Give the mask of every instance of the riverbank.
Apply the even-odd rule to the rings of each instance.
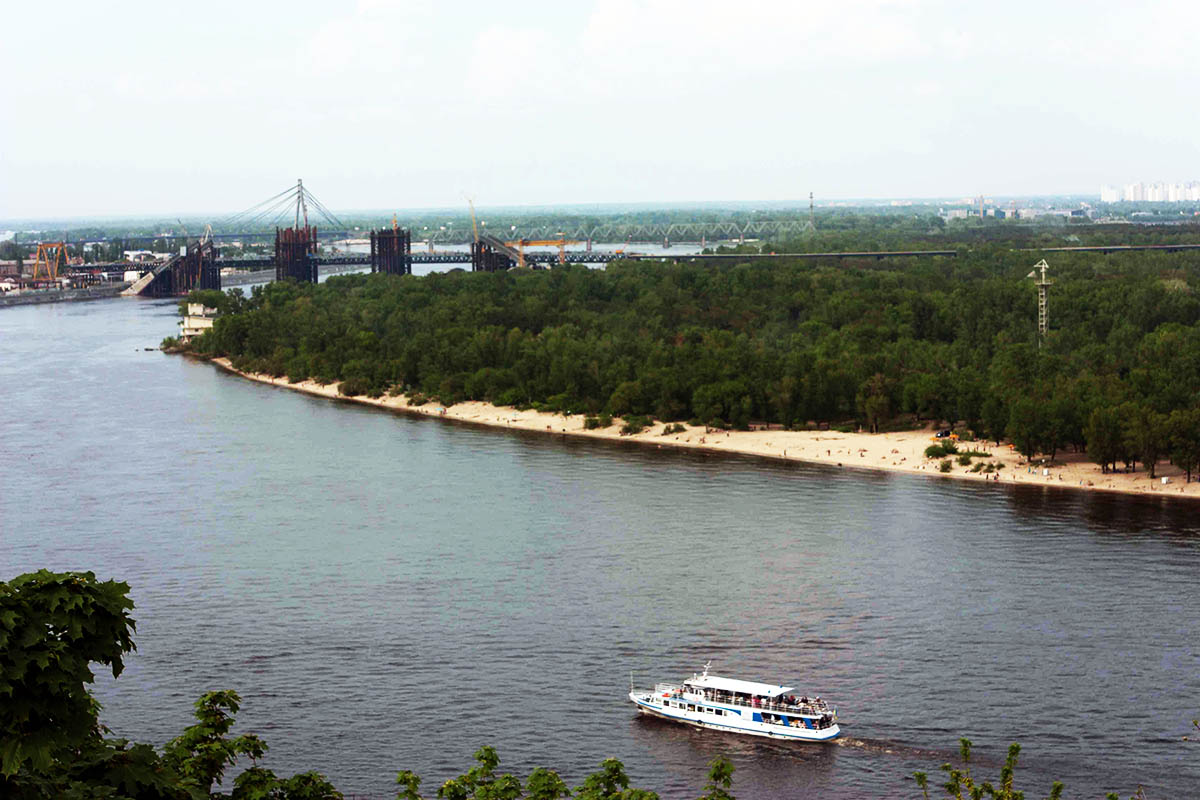
[[[685,449],[824,464],[837,467],[916,473],[932,477],[1134,494],[1200,498],[1200,481],[1185,483],[1182,471],[1167,464],[1160,464],[1152,481],[1145,472],[1101,474],[1100,467],[1088,461],[1085,454],[1061,453],[1053,463],[1029,463],[1007,444],[997,447],[985,442],[959,443],[959,449],[987,452],[964,467],[951,457],[948,473],[938,469],[943,459],[926,459],[923,451],[936,441],[931,430],[874,434],[766,429],[747,431],[720,431],[683,425],[684,431],[663,435],[666,424],[658,422],[637,434],[621,435],[619,418],[606,428],[585,430],[583,414],[570,416],[533,410],[518,410],[477,401],[464,402],[447,407],[433,401],[414,407],[405,395],[375,397],[339,395],[338,384],[321,385],[313,381],[290,383],[287,379],[237,371],[227,358],[211,359],[219,368],[244,378],[321,397],[363,404],[403,413],[430,416],[493,427]],[[1001,465],[991,473],[970,471],[978,463]]]
[[[122,291],[129,286],[129,281],[75,289],[35,291],[18,293],[10,293],[0,296],[0,307],[4,307],[61,302],[75,302],[109,298],[119,296]]]

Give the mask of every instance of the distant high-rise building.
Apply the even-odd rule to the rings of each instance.
[[[1100,192],[1100,202],[1109,203],[1122,201],[1131,202],[1181,203],[1190,202],[1200,202],[1200,181],[1190,181],[1188,182],[1174,182],[1130,183],[1119,187],[1108,185],[1102,186]]]

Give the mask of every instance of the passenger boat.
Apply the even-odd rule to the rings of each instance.
[[[836,708],[829,707],[820,697],[796,696],[793,688],[709,675],[710,662],[701,674],[696,674],[679,684],[658,682],[653,691],[636,690],[631,686],[629,697],[642,713],[699,727],[772,738],[811,741],[828,741],[840,736]]]

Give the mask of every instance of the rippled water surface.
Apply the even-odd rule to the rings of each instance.
[[[960,734],[974,738],[985,772],[995,776],[1007,742],[1022,742],[1020,784],[1040,798],[1054,777],[1066,781],[1068,798],[1147,786],[1151,798],[1198,796],[1200,744],[1182,741],[1200,708],[1200,519],[1195,505],[731,459],[514,433],[398,416],[243,381],[186,360],[146,351],[176,327],[173,302],[117,300],[0,310],[0,564],[5,578],[33,568],[86,569],[132,584],[139,651],[120,680],[99,679],[105,723],[125,736],[160,743],[182,730],[194,699],[206,689],[234,688],[245,698],[240,727],[264,734],[276,772],[319,769],[345,791],[384,798],[398,768],[421,773],[428,791],[467,766],[476,747],[494,743],[509,770],[553,765],[574,785],[607,755],[623,759],[635,783],[676,798],[700,793],[705,763],[720,752],[734,759],[738,797],[916,797],[909,773],[950,760]],[[838,704],[847,737],[832,745],[790,745],[693,730],[637,717],[624,697],[632,673],[640,685],[687,676],[711,658],[718,674],[792,684]]]

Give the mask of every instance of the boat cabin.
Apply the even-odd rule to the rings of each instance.
[[[833,726],[835,717],[828,705],[819,697],[795,696],[793,687],[772,685],[708,675],[698,675],[679,684],[657,684],[655,693],[667,706],[678,702],[678,707],[688,711],[704,711],[708,708],[750,709],[749,715],[757,721],[786,726],[799,725],[816,730]]]

